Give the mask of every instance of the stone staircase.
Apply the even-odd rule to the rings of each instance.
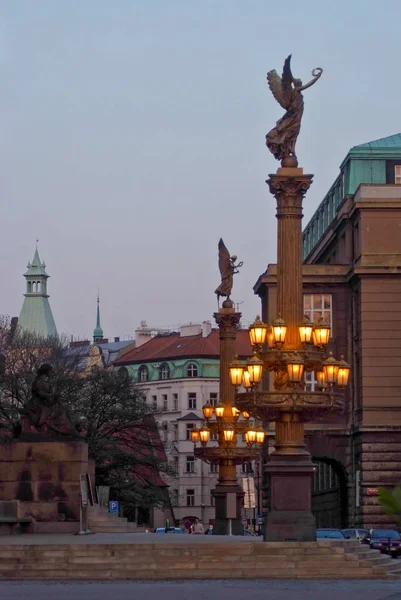
[[[322,541],[312,543],[280,542],[276,543],[223,541],[215,542],[211,539],[204,543],[167,541],[121,544],[84,543],[67,545],[17,544],[0,545],[0,580],[159,580],[184,579],[188,580],[231,579],[398,579],[401,573],[396,560],[391,560],[375,551],[353,543],[333,543]]]
[[[95,533],[130,533],[137,532],[138,529],[135,523],[130,523],[126,518],[120,517],[117,514],[109,513],[107,507],[102,507],[98,505],[88,506],[88,524],[91,531]]]

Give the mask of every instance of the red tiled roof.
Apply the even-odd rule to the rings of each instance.
[[[142,363],[150,360],[154,361],[167,360],[182,358],[197,358],[206,357],[218,359],[220,348],[219,331],[215,329],[206,337],[202,337],[202,334],[190,336],[182,336],[177,332],[166,334],[159,334],[137,348],[134,348],[115,361],[115,365]],[[240,330],[237,332],[236,347],[236,351],[239,356],[243,358],[252,355],[252,348],[250,344],[248,330]]]

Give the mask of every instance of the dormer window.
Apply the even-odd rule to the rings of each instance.
[[[148,381],[149,377],[149,373],[148,368],[144,365],[140,367],[138,373],[138,381],[140,382],[144,382]]]
[[[165,363],[161,365],[160,370],[160,378],[161,380],[165,380],[169,379],[170,375],[170,370],[168,364]]]
[[[192,363],[190,363],[187,367],[187,377],[194,378],[198,376],[198,368],[196,364]]]

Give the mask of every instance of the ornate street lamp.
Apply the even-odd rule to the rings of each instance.
[[[249,380],[251,385],[255,385],[259,384],[262,378],[263,370],[263,362],[255,353],[247,362],[246,364],[249,375]]]
[[[334,359],[332,352],[330,352],[328,357],[323,363],[323,367],[324,377],[327,384],[332,387],[337,383],[337,379],[339,368],[339,362]]]
[[[217,404],[215,408],[215,415],[217,420],[221,420],[223,418],[225,410],[225,406],[221,402]]]
[[[331,328],[323,322],[323,319],[321,319],[318,324],[315,325],[313,329],[313,343],[318,347],[322,348],[328,344],[330,337],[330,332]]]
[[[202,407],[202,410],[204,417],[206,420],[210,420],[212,418],[214,411],[214,409],[212,405],[208,402]]]
[[[298,328],[299,330],[300,339],[302,344],[310,344],[312,340],[313,328],[313,324],[306,315]]]
[[[249,327],[249,335],[251,344],[253,348],[257,349],[262,347],[265,343],[268,331],[268,326],[261,320],[259,314],[253,323]]]
[[[210,438],[210,429],[205,425],[200,429],[199,434],[200,441],[202,445],[203,446],[204,446],[209,442]]]
[[[340,388],[344,389],[348,384],[349,379],[350,375],[351,369],[350,365],[344,360],[344,355],[341,355],[340,357],[338,373],[337,374],[337,384]]]
[[[244,371],[244,367],[243,363],[239,360],[238,356],[236,356],[235,360],[231,362],[229,367],[231,383],[235,386],[240,386],[242,383],[243,375]]]
[[[250,390],[252,388],[252,384],[250,380],[250,375],[248,371],[246,370],[244,370],[242,378],[242,385],[246,390]]]
[[[195,445],[199,440],[200,438],[200,430],[195,427],[196,428],[192,428],[190,432],[191,440]]]
[[[279,315],[277,319],[272,324],[274,344],[280,348],[284,345],[286,336],[287,329],[287,325],[285,321]]]
[[[289,382],[295,384],[299,384],[303,380],[304,366],[304,361],[301,357],[294,353],[294,356],[290,358],[287,364],[287,370]]]

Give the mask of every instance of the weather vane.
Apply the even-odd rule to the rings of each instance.
[[[277,122],[275,127],[266,135],[266,145],[275,158],[282,161],[291,157],[293,158],[284,162],[282,166],[297,166],[297,160],[295,148],[296,142],[300,131],[301,123],[304,107],[304,102],[302,92],[313,85],[319,79],[323,72],[323,69],[319,67],[312,71],[313,80],[303,85],[301,80],[293,77],[290,64],[291,60],[290,54],[285,61],[283,69],[282,78],[277,74],[276,70],[272,70],[267,73],[267,79],[269,87],[275,99],[286,111],[283,117]]]

